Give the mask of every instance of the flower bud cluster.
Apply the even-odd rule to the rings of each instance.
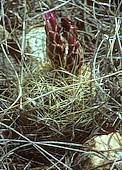
[[[61,20],[61,28],[58,25],[58,19],[55,13],[55,11],[53,11],[46,13],[44,16],[45,25],[46,35],[46,49],[47,55],[50,59],[55,68],[62,67],[64,66],[64,57],[66,56],[65,68],[70,72],[74,73],[78,73],[77,72],[82,65],[83,63],[83,54],[82,49],[78,40],[78,34],[72,22],[72,21],[65,17],[62,17]],[[62,28],[63,33],[63,37],[64,37],[68,44],[68,54],[66,54],[66,44],[64,40],[62,39],[61,38],[61,30]]]

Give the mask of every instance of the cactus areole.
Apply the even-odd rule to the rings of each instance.
[[[78,34],[72,22],[72,21],[65,17],[62,17],[61,20],[61,29],[58,25],[58,18],[54,10],[50,12],[47,12],[44,16],[45,25],[46,37],[46,51],[47,55],[51,61],[52,65],[56,68],[60,67],[65,67],[66,70],[72,73],[73,73],[77,74],[79,70],[83,63],[83,55],[82,48],[78,40]],[[63,37],[64,37],[66,41],[64,41],[61,36],[60,30],[64,31],[63,32]],[[67,41],[68,47],[68,53],[66,54],[66,43]]]

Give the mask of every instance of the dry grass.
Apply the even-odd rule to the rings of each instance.
[[[83,169],[84,165],[77,159],[78,153],[83,153],[80,155],[88,155],[99,152],[91,148],[90,151],[85,151],[88,146],[84,146],[84,142],[97,134],[107,134],[111,132],[121,131],[120,127],[121,117],[121,91],[122,81],[121,77],[122,73],[122,62],[121,55],[122,51],[121,42],[122,37],[121,16],[120,6],[122,2],[119,0],[117,5],[114,1],[84,1],[69,0],[71,1],[54,0],[34,1],[16,1],[1,1],[1,23],[3,30],[0,30],[1,45],[0,54],[0,140],[0,169],[29,169],[39,167],[42,169]],[[85,62],[80,75],[76,76],[63,69],[55,70],[47,63],[47,67],[43,67],[39,64],[35,67],[25,47],[26,34],[31,28],[44,25],[42,17],[47,6],[56,9],[59,16],[68,16],[74,22],[79,34],[79,41],[85,50],[84,58]],[[115,169],[113,160],[110,164]],[[7,30],[10,36],[8,39]]]

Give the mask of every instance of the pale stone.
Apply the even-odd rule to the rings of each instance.
[[[120,133],[112,133],[108,135],[103,135],[95,137],[94,137],[86,142],[84,145],[88,145],[90,146],[92,142],[92,146],[94,150],[95,148],[98,152],[89,155],[90,161],[90,165],[93,167],[101,166],[102,167],[98,169],[100,170],[104,170],[103,169],[102,165],[108,163],[110,162],[108,161],[113,161],[112,165],[108,165],[107,168],[109,168],[113,166],[113,168],[116,163],[117,165],[122,167],[122,135],[121,137]]]
[[[26,35],[26,47],[30,56],[34,58],[34,59],[38,61],[42,61],[42,63],[44,63],[46,55],[46,37],[45,28],[43,27],[38,27],[31,29]]]

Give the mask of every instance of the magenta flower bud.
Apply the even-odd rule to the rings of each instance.
[[[58,23],[57,17],[54,10],[50,12],[47,12],[44,16],[45,25],[46,35],[46,49],[47,55],[50,59],[54,67],[57,68],[61,66],[64,66],[64,56],[66,55],[65,52],[65,42],[61,39],[60,30]],[[83,60],[82,55],[83,57],[82,49],[78,40],[78,34],[72,22],[72,21],[67,18],[63,17],[62,19],[61,17],[61,25],[63,29],[63,36],[66,40],[68,43],[68,53],[66,57],[66,67],[65,65],[66,70],[67,70],[75,74],[77,74],[78,71],[81,66],[82,66]]]
[[[53,12],[49,12],[44,15],[45,27],[47,37],[46,38],[46,47],[47,55],[50,59],[52,63],[56,68],[60,66],[63,66],[65,51],[65,44],[63,40],[61,40],[60,30],[58,24],[57,19],[57,15],[56,17],[55,11],[51,11]]]
[[[82,66],[83,62],[83,55],[81,46],[77,38],[78,38],[78,35],[76,29],[75,29],[73,24],[72,21],[64,17],[61,20],[61,25],[63,29],[63,35],[66,40],[67,40],[68,44],[68,53],[66,57],[66,69],[71,72],[73,73],[77,73],[80,67]]]

